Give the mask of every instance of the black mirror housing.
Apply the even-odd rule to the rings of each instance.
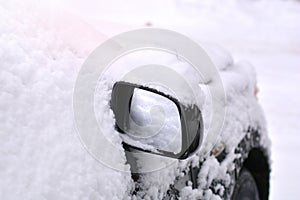
[[[116,125],[115,123],[116,130],[123,134],[127,134],[127,127],[129,122],[131,102],[133,95],[135,89],[140,89],[148,91],[162,96],[168,99],[173,102],[176,106],[178,110],[180,118],[181,130],[181,148],[180,152],[176,153],[167,151],[160,149],[154,152],[137,147],[130,144],[124,143],[124,145],[127,150],[133,149],[158,155],[179,159],[186,159],[198,149],[202,142],[203,138],[203,123],[202,114],[199,108],[195,105],[190,106],[186,106],[182,104],[175,98],[171,96],[152,88],[126,82],[121,81],[115,83],[112,90],[111,99],[111,107],[115,115]]]

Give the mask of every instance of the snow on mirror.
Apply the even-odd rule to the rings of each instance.
[[[163,96],[143,89],[135,88],[132,97],[131,102],[129,106],[129,119],[126,132],[133,139],[138,141],[144,144],[150,145],[156,148],[156,149],[176,153],[174,154],[181,152],[182,146],[181,123],[178,109],[175,103],[169,99]]]

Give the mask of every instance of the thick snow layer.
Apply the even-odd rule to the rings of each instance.
[[[0,199],[124,199],[131,184],[130,174],[114,170],[96,161],[83,147],[76,133],[73,120],[72,101],[72,93],[77,73],[83,61],[64,41],[56,32],[46,27],[35,18],[31,19],[31,13],[22,13],[20,17],[11,10],[1,7],[0,18],[0,40],[1,48],[0,53],[1,65],[0,80],[1,84],[0,99],[1,120],[0,125]],[[122,164],[126,169],[124,152],[110,152],[108,156],[118,164]],[[112,139],[117,145],[121,145],[120,140]]]
[[[261,112],[253,95],[256,82],[254,70],[247,62],[233,62],[238,58],[250,60],[258,70],[259,99],[266,112],[270,134],[273,140],[272,155],[274,160],[271,185],[271,199],[297,199],[297,183],[299,164],[295,158],[299,143],[298,138],[300,106],[295,88],[299,82],[299,64],[300,28],[297,22],[300,20],[300,4],[296,1],[266,1],[228,0],[224,3],[217,0],[209,1],[194,1],[168,0],[163,3],[157,0],[149,2],[133,0],[125,4],[117,0],[88,3],[78,0],[47,3],[38,3],[32,0],[27,2],[1,2],[0,7],[0,71],[0,118],[0,199],[125,199],[133,187],[130,175],[110,168],[96,161],[82,146],[76,134],[72,113],[72,92],[78,71],[83,61],[92,50],[106,38],[132,28],[140,28],[149,22],[156,27],[167,28],[187,35],[197,41],[205,42],[204,46],[220,70],[228,96],[227,111],[229,117],[224,124],[223,142],[228,148],[230,155],[221,167],[213,157],[208,158],[199,174],[200,180],[209,175],[208,181],[200,182],[200,188],[205,189],[212,179],[216,177],[227,180],[225,171],[234,167],[230,164],[236,155],[229,149],[243,136],[238,134],[246,128],[247,124],[257,125],[262,123]],[[163,193],[180,173],[177,166],[184,168],[188,161],[180,162],[158,157],[156,163],[166,162],[169,167],[143,175],[141,188],[149,192],[136,194],[138,198],[161,198]],[[112,128],[113,118],[108,105],[111,86],[102,91],[106,98],[98,98],[98,107],[107,113],[107,138],[121,148],[121,139]],[[220,199],[209,190],[203,193],[186,186],[181,192],[183,198],[188,199],[200,197]],[[107,157],[127,169],[124,152],[108,152]],[[234,59],[220,48],[212,47],[210,43],[217,43],[229,49],[234,55]],[[139,168],[145,168],[152,160],[141,156]],[[199,93],[197,104],[203,105],[203,93]],[[269,142],[265,137],[264,142],[267,147]],[[199,158],[193,156],[194,163]],[[209,115],[209,110],[203,112]]]

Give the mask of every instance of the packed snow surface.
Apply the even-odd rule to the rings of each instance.
[[[297,199],[297,180],[300,176],[297,155],[300,108],[297,91],[299,83],[300,23],[300,3],[296,1],[266,1],[230,0],[224,1],[214,0],[209,2],[188,0],[146,1],[96,1],[88,3],[80,0],[45,3],[30,0],[25,2],[12,1],[0,3],[0,114],[0,199],[126,199],[133,187],[130,174],[113,169],[95,160],[83,147],[76,133],[72,109],[72,93],[78,71],[90,52],[103,41],[111,36],[133,28],[142,28],[147,24],[180,32],[203,44],[220,71],[228,97],[227,112],[231,114],[225,123],[223,141],[230,149],[240,138],[239,134],[247,124],[260,124],[263,119],[257,106],[252,109],[251,105],[256,105],[256,100],[253,95],[256,81],[260,89],[258,99],[265,111],[268,123],[269,134],[273,142],[272,149],[271,199]],[[179,174],[178,167],[184,167],[186,163],[173,162],[168,167],[144,176],[144,183],[141,187],[148,190],[148,194],[138,194],[138,197],[161,198],[162,194]],[[99,123],[106,124],[107,136],[111,142],[120,147],[122,141],[117,132],[113,130],[113,116],[108,105],[111,86],[105,87],[100,95],[98,108],[103,110],[106,115]],[[230,161],[234,159],[234,154],[220,167],[214,158],[209,158],[199,175],[200,179],[210,174],[210,178],[224,176],[222,172],[228,170]],[[123,151],[121,147],[118,152],[105,151],[104,156],[126,171],[129,167]],[[187,186],[180,194],[187,199],[200,197],[217,198],[208,192],[203,194]],[[232,53],[233,58],[226,52],[210,43],[215,43],[227,48]],[[148,157],[140,158],[141,168],[147,167]],[[241,59],[249,60],[256,67],[257,77],[249,62],[235,62]],[[206,188],[209,181],[200,184],[200,188]],[[164,158],[157,158],[156,162],[165,162]],[[238,137],[233,140],[229,140],[233,135]],[[220,177],[227,181],[229,177]]]

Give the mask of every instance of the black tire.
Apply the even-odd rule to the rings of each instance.
[[[238,178],[237,178],[232,197],[231,199],[234,200],[259,200],[259,192],[255,181],[253,177],[249,171],[245,168],[241,170],[241,171]]]

